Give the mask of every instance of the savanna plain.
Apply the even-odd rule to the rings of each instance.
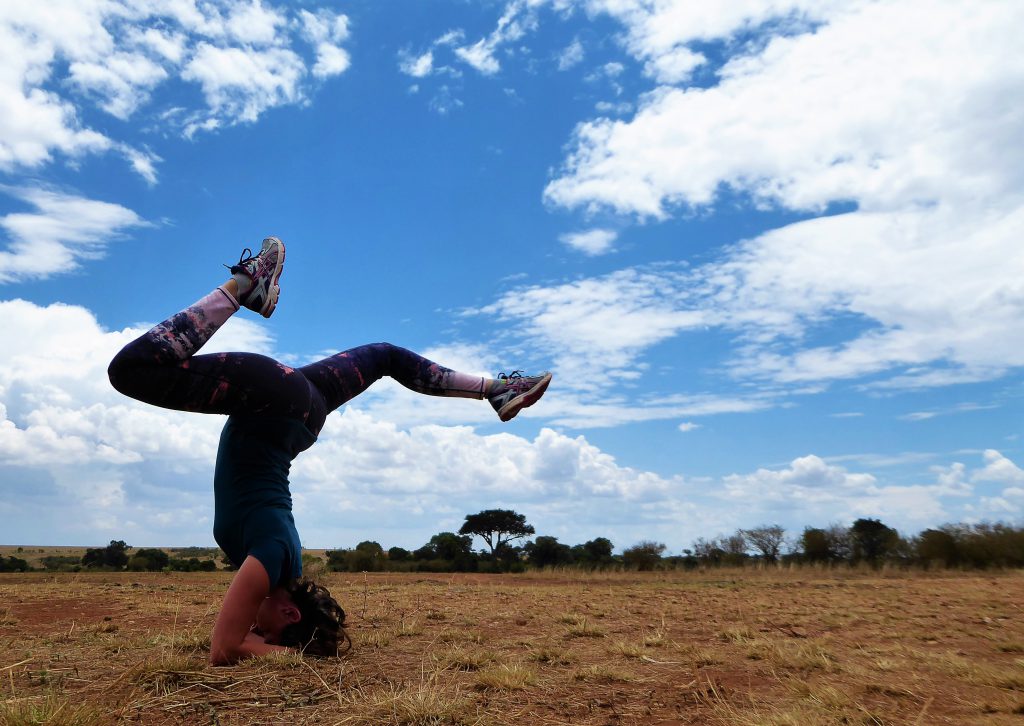
[[[209,634],[231,573],[20,573],[0,575],[0,723],[88,725],[129,722],[154,724],[730,724],[775,726],[833,724],[1024,724],[1024,573],[827,570],[807,568],[650,573],[546,571],[510,575],[383,573],[325,573],[320,577],[348,612],[353,648],[343,658],[326,660],[287,655],[216,668],[207,665]]]

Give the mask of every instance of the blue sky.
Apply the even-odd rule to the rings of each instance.
[[[274,233],[289,245],[281,304],[271,321],[240,313],[206,350],[253,349],[293,363],[384,339],[472,373],[551,369],[556,379],[542,403],[502,426],[485,403],[419,397],[386,380],[333,416],[316,446],[296,461],[292,481],[297,521],[307,547],[352,546],[365,538],[412,548],[483,508],[508,507],[569,545],[606,535],[620,548],[654,538],[676,553],[697,539],[776,522],[790,531],[875,516],[909,534],[951,521],[1023,521],[1024,155],[1024,69],[1017,46],[1023,10],[1013,2],[748,2],[712,6],[669,0],[512,0],[508,2],[76,2],[4,4],[0,11],[0,99],[0,516],[4,543],[95,544],[117,537],[136,545],[212,544],[212,467],[220,419],[148,408],[115,394],[106,382],[105,365],[122,344],[216,286],[241,250]]]

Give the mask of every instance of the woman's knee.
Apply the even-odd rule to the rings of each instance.
[[[114,389],[127,396],[134,397],[133,391],[140,376],[144,375],[139,358],[134,352],[130,343],[115,355],[108,366],[107,372],[109,381]]]

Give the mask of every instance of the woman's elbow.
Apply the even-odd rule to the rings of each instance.
[[[220,666],[231,665],[237,662],[243,658],[243,652],[238,648],[232,648],[225,646],[212,643],[209,658],[209,664],[212,666]]]

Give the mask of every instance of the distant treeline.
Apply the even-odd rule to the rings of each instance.
[[[1005,524],[950,524],[906,537],[877,519],[859,518],[850,526],[809,527],[790,537],[781,525],[764,525],[711,539],[700,538],[679,554],[667,554],[664,543],[641,541],[614,555],[614,544],[603,536],[572,546],[559,542],[556,537],[542,535],[515,545],[536,533],[522,515],[510,510],[487,510],[467,517],[460,531],[435,534],[424,546],[411,551],[398,546],[385,550],[378,542],[364,541],[352,548],[327,550],[325,559],[308,552],[302,555],[307,569],[352,572],[396,571],[413,572],[522,572],[528,569],[559,567],[599,570],[617,569],[641,571],[760,565],[807,564],[840,567],[886,565],[973,569],[1024,567],[1024,527]],[[89,549],[83,556],[44,556],[40,568],[32,568],[26,560],[15,556],[0,557],[0,572],[40,570],[55,571],[105,570],[110,571],[210,571],[232,567],[218,548],[184,548],[169,551],[145,547],[129,554],[130,546],[118,539],[104,548]],[[473,536],[481,538],[489,548],[473,551]]]
[[[39,571],[76,572],[86,570],[115,571],[215,571],[223,555],[218,548],[187,547],[168,551],[157,548],[141,548],[129,553],[130,546],[121,540],[113,540],[104,548],[89,548],[82,556],[58,555],[45,556],[39,560],[41,567],[32,567],[27,560],[14,556],[0,557],[0,572]]]
[[[585,569],[618,569],[643,571],[757,565],[806,564],[837,566],[888,565],[971,569],[1024,567],[1024,527],[1001,524],[951,524],[906,538],[877,519],[859,518],[851,526],[833,525],[824,528],[808,527],[795,536],[787,536],[787,531],[779,525],[765,525],[710,539],[699,538],[679,554],[667,554],[665,545],[655,541],[641,541],[613,555],[614,544],[603,536],[571,547],[550,536],[539,536],[518,546],[510,542],[535,533],[522,516],[506,510],[491,510],[468,516],[459,533],[443,532],[433,536],[425,546],[411,551],[397,546],[386,550],[376,541],[363,541],[351,549],[327,550],[325,568],[335,571],[491,571],[520,572],[530,568],[561,567]],[[473,552],[471,535],[481,536],[491,549]],[[319,558],[304,554],[305,562],[317,562]]]

